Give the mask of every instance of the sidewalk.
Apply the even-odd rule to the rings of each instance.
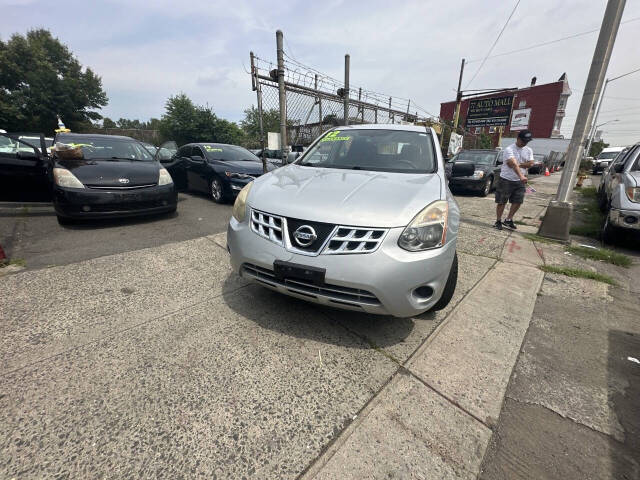
[[[366,479],[399,478],[436,479],[529,479],[640,478],[640,408],[637,403],[640,393],[640,366],[626,359],[640,357],[640,304],[637,296],[640,273],[638,263],[628,270],[566,255],[564,245],[529,241],[517,234],[510,234],[493,269],[481,280],[381,392],[308,470],[303,479]],[[538,266],[545,264],[580,266],[610,273],[622,287],[611,287],[595,281],[542,273]],[[559,182],[558,175],[537,179],[528,210],[537,201],[549,201]],[[532,215],[521,229],[535,234],[540,217]]]

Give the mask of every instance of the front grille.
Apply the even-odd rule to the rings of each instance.
[[[379,246],[383,240],[386,233],[385,229],[373,229],[341,226],[335,232],[322,253],[327,254],[369,253],[375,251]]]
[[[283,221],[282,217],[272,215],[251,209],[251,230],[264,238],[268,239],[273,242],[280,245],[284,245],[283,240]]]
[[[288,279],[280,280],[276,278],[273,270],[261,267],[251,264],[244,264],[242,267],[243,275],[248,276],[262,283],[272,286],[278,286],[283,287],[289,291],[294,293],[312,298],[323,298],[328,300],[332,303],[346,305],[354,307],[362,307],[362,305],[375,306],[379,306],[382,304],[375,295],[365,290],[329,284],[318,286],[299,279]]]
[[[322,248],[330,234],[334,231],[335,225],[331,224],[297,219],[293,218],[286,218],[286,221],[289,239],[289,244],[293,249],[302,251],[308,254],[315,254]],[[304,226],[313,228],[317,238],[309,245],[305,246],[299,244],[295,238],[294,234],[299,228]]]
[[[86,184],[85,186],[92,189],[111,190],[130,190],[135,189],[153,187],[157,184],[150,184],[130,186],[106,186],[100,185]]]

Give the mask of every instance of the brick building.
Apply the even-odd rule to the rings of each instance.
[[[558,81],[546,84],[536,85],[536,77],[532,79],[530,86],[514,90],[510,90],[463,99],[461,105],[458,125],[464,127],[466,131],[475,134],[485,133],[494,136],[494,146],[498,141],[498,127],[489,125],[479,126],[474,125],[490,122],[475,118],[467,122],[470,104],[474,106],[481,100],[512,97],[508,123],[503,128],[502,136],[516,136],[518,131],[525,128],[529,129],[535,138],[561,138],[560,130],[568,99],[571,94],[566,74],[562,74]],[[455,101],[441,103],[440,118],[447,121],[453,121],[455,106]]]

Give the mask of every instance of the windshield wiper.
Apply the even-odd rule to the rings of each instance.
[[[95,157],[88,159],[91,160],[119,160],[138,161],[148,161],[150,160],[146,160],[137,158],[122,157],[116,156],[113,156],[109,157]]]

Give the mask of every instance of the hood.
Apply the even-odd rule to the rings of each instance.
[[[225,169],[238,173],[242,173],[254,175],[261,175],[263,172],[263,167],[262,162],[252,161],[247,160],[243,161],[226,161],[222,163]],[[274,170],[274,166],[267,160],[267,167],[268,171]]]
[[[247,202],[252,207],[266,212],[288,217],[321,222],[353,226],[384,227],[404,227],[427,205],[442,197],[442,178],[437,174],[414,174],[303,167],[293,164],[276,170],[255,180]]]
[[[112,186],[124,186],[131,187],[141,185],[146,185],[157,184],[159,176],[159,169],[161,168],[157,162],[151,161],[116,160],[64,160],[58,159],[57,165],[70,170],[84,185],[109,187]],[[129,179],[127,183],[120,182],[120,179]]]

